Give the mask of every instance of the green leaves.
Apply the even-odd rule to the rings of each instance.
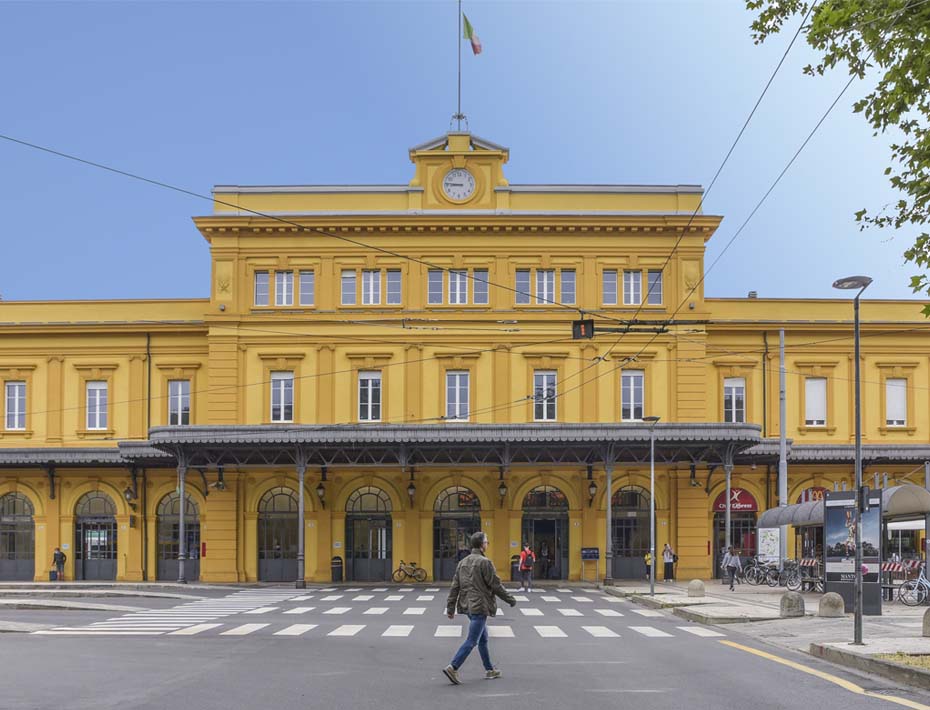
[[[864,227],[900,229],[912,225],[925,225],[930,219],[930,3],[917,0],[824,0],[814,7],[803,30],[809,45],[822,54],[819,63],[803,68],[806,75],[817,76],[844,64],[849,74],[876,79],[873,89],[854,102],[853,111],[863,115],[877,135],[894,128],[904,139],[891,145],[890,163],[883,172],[901,196],[891,209],[872,215],[865,208],[855,212],[855,219]],[[788,25],[796,26],[810,9],[810,3],[799,0],[746,0],[746,7],[757,15],[751,26],[752,39],[758,44]],[[930,237],[924,232],[904,254],[905,259],[923,269],[930,269]],[[930,280],[926,274],[911,277],[910,287],[916,292],[930,294]],[[930,316],[930,305],[924,312]]]

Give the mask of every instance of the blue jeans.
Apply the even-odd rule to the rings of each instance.
[[[451,664],[457,671],[462,665],[477,644],[485,670],[494,670],[491,662],[488,647],[487,615],[467,614],[470,620],[467,637],[453,658]]]

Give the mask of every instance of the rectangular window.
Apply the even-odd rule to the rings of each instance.
[[[342,305],[356,305],[357,301],[356,276],[355,270],[342,270],[341,277],[341,301]]]
[[[387,305],[400,305],[402,297],[402,284],[401,271],[392,269],[387,271],[386,298]]]
[[[528,304],[531,302],[530,283],[530,270],[526,269],[516,269],[515,291],[516,289],[515,300],[515,304]]]
[[[640,305],[642,301],[641,289],[642,287],[642,276],[640,271],[634,270],[625,270],[623,273],[624,286],[623,295],[623,301],[624,305]]]
[[[468,284],[467,271],[463,270],[449,270],[449,304],[461,305],[468,303]]]
[[[539,421],[556,421],[556,371],[534,371],[534,420]]]
[[[268,306],[270,302],[269,299],[269,273],[266,271],[256,271],[254,274],[254,306]]]
[[[362,303],[365,305],[380,305],[381,301],[381,270],[363,270],[362,295]]]
[[[805,424],[808,426],[826,426],[826,404],[827,382],[826,378],[816,378],[810,377],[805,379]]]
[[[294,377],[293,372],[271,372],[271,421],[277,423],[293,422],[293,413]]]
[[[555,299],[555,270],[536,270],[536,303],[548,305],[552,303]]]
[[[428,304],[435,305],[441,305],[443,302],[443,271],[437,269],[428,271]]]
[[[107,430],[107,406],[108,384],[104,381],[88,381],[86,384],[86,401],[87,415],[86,426],[87,430]]]
[[[643,416],[644,386],[644,372],[635,370],[621,372],[621,421],[641,421]]]
[[[446,378],[447,401],[445,420],[467,421],[469,417],[469,371],[447,371]]]
[[[886,386],[886,426],[906,426],[907,420],[906,412],[907,406],[907,379],[901,378],[889,378],[885,380]]]
[[[648,281],[647,285],[648,291],[647,301],[648,305],[661,305],[663,302],[663,295],[662,270],[648,270],[647,275]]]
[[[169,425],[173,426],[190,424],[190,380],[170,380],[169,385]]]
[[[745,423],[745,378],[740,377],[724,378],[724,421],[727,423]]]
[[[381,371],[360,371],[358,376],[359,390],[359,421],[381,421]]]
[[[488,269],[475,269],[473,272],[473,286],[474,304],[479,305],[485,305],[489,304]]]
[[[293,278],[293,273],[288,271],[278,271],[275,273],[276,279],[275,292],[276,298],[275,300],[276,306],[292,306],[294,301]]]
[[[313,306],[315,302],[315,275],[313,270],[302,270],[299,276],[299,304],[302,306]]]
[[[602,301],[603,305],[617,305],[617,271],[612,269],[602,271]]]
[[[564,304],[574,304],[576,297],[576,287],[575,270],[571,269],[563,269],[560,274],[561,282],[561,288],[560,301]]]
[[[26,418],[25,410],[26,404],[26,383],[21,381],[11,381],[6,383],[5,390],[6,411],[5,422],[5,428],[8,430],[25,430],[26,426],[25,420]]]

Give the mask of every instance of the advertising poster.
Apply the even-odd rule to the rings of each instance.
[[[861,523],[856,509],[854,492],[828,492],[825,497],[824,519],[825,571],[825,590],[839,593],[846,603],[846,612],[852,612],[854,603],[855,585],[856,526],[861,524],[863,590],[863,614],[881,614],[880,586],[881,512],[881,498],[879,494],[870,497],[870,510],[861,515]]]
[[[780,528],[762,528],[758,530],[758,546],[757,557],[760,562],[778,562],[780,551]]]

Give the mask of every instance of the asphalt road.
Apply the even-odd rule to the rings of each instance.
[[[461,641],[466,621],[444,616],[445,588],[405,588],[389,587],[300,592],[285,588],[254,590],[127,615],[64,617],[58,632],[0,636],[0,667],[5,678],[0,696],[0,708],[156,709],[197,707],[205,710],[342,707],[361,710],[394,710],[450,706],[514,710],[560,708],[708,709],[783,708],[901,708],[882,696],[894,696],[930,706],[930,696],[874,678],[845,672],[827,663],[765,646],[748,637],[686,622],[666,612],[653,612],[588,589],[536,591],[492,621],[491,656],[505,676],[485,681],[476,650],[462,669],[463,686],[451,686],[441,672]],[[826,672],[828,677],[811,676],[804,668]],[[30,621],[30,610],[22,610],[17,620]],[[785,666],[777,658],[800,664],[801,668]],[[860,687],[881,697],[860,694]]]

